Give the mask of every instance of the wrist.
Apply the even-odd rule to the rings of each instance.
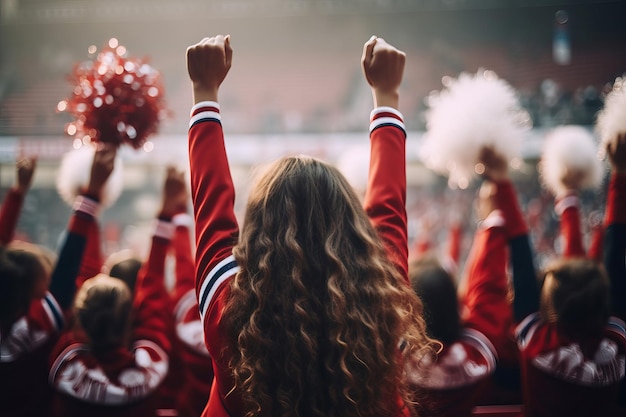
[[[398,109],[399,101],[399,93],[396,91],[385,91],[376,89],[372,89],[373,99],[374,103],[374,107],[390,107]]]
[[[24,187],[16,184],[17,185],[12,186],[11,189],[14,193],[19,194],[23,196],[27,193],[28,189],[28,187]]]
[[[218,88],[209,88],[201,86],[194,85],[193,86],[193,94],[194,104],[196,104],[205,101],[218,102]]]

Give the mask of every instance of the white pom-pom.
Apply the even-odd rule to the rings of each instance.
[[[571,188],[578,190],[598,187],[602,179],[602,163],[597,157],[597,143],[591,132],[581,126],[562,126],[552,130],[546,137],[539,166],[543,183],[555,196],[561,195]],[[565,177],[569,177],[568,184],[564,184]]]
[[[61,162],[56,181],[57,190],[62,199],[69,205],[72,206],[75,199],[79,194],[88,184],[92,165],[95,152],[95,148],[91,146],[85,146],[71,151],[65,154]],[[114,168],[104,188],[100,203],[104,207],[109,207],[118,199],[123,189],[123,170],[121,158],[117,155],[114,164]]]
[[[520,156],[524,133],[530,126],[530,118],[527,112],[520,106],[515,89],[491,71],[480,71],[476,74],[463,73],[456,79],[447,77],[443,80],[446,88],[437,94],[433,94],[428,98],[430,110],[426,113],[427,129],[420,152],[427,167],[441,174],[448,175],[450,186],[465,186],[475,174],[475,169],[482,147],[489,146],[509,161]]]
[[[612,91],[606,97],[603,109],[599,112],[596,123],[596,130],[600,138],[601,146],[601,150],[605,149],[608,142],[619,135],[626,133],[626,78],[616,78]]]

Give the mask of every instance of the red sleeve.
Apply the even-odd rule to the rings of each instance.
[[[0,210],[0,245],[5,245],[12,241],[24,200],[24,194],[11,187],[7,194]]]
[[[390,258],[408,282],[408,248],[406,198],[406,159],[405,148],[406,134],[402,120],[402,115],[396,110],[390,107],[381,107],[372,111],[370,128],[371,150],[368,184],[364,205],[369,217],[383,240]]]
[[[94,220],[87,225],[86,237],[87,239],[85,250],[79,273],[76,280],[76,288],[79,289],[86,280],[100,273],[103,263],[103,259],[101,249],[100,231],[98,221]],[[75,210],[88,213],[95,218],[99,211],[100,207],[99,202],[92,198],[85,196],[78,196],[74,204]]]
[[[588,256],[589,258],[598,262],[602,262],[603,254],[604,229],[602,225],[597,225],[592,228],[592,236],[591,243],[589,247]]]
[[[189,150],[191,181],[191,190],[196,228],[196,242],[195,285],[201,317],[204,325],[206,339],[210,339],[217,330],[217,323],[221,312],[214,308],[214,302],[229,280],[239,269],[232,255],[232,248],[238,238],[238,226],[234,210],[235,193],[226,153],[218,102],[199,102],[192,109],[189,132]]]
[[[189,217],[189,225],[177,224],[174,232],[173,245],[175,256],[175,274],[176,280],[174,290],[173,300],[174,304],[178,303],[182,297],[190,291],[195,290],[195,282],[193,252],[191,245],[191,235],[189,227],[192,225],[192,220],[188,215],[183,215]],[[195,291],[193,298],[195,301]],[[176,217],[173,222],[176,223]],[[177,218],[182,220],[182,217]]]
[[[586,256],[582,241],[581,223],[578,205],[578,197],[573,192],[557,199],[555,206],[555,211],[560,217],[560,224],[561,234],[563,241],[563,251],[562,256],[566,258],[578,257],[582,257]]]
[[[520,207],[515,189],[511,181],[508,180],[497,184],[496,198],[498,207],[502,212],[506,222],[506,232],[509,239],[528,234],[528,229],[522,213]]]
[[[460,223],[457,223],[452,226],[450,230],[448,246],[448,255],[450,259],[454,264],[454,265],[458,265],[460,257],[460,247],[461,243],[462,227]]]
[[[511,322],[512,311],[508,301],[508,288],[506,272],[507,246],[507,238],[504,220],[501,213],[494,211],[481,225],[477,231],[467,263],[466,290],[463,301],[464,307],[463,317],[464,325],[472,328],[481,332],[500,350],[507,335],[507,323]]]
[[[626,174],[612,174],[610,182],[607,197],[607,204],[604,223],[606,226],[617,223],[626,224],[626,191]]]
[[[146,340],[154,342],[167,352],[170,350],[170,342],[168,338],[168,322],[171,316],[168,310],[169,300],[164,284],[165,262],[173,228],[171,223],[159,221],[155,235],[153,235],[151,249],[148,259],[140,271],[135,288],[134,307],[135,320],[133,328],[135,340]]]

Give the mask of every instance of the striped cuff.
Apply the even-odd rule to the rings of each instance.
[[[373,110],[370,115],[370,124],[369,129],[370,133],[371,133],[378,128],[384,126],[394,126],[402,130],[406,138],[406,130],[405,126],[403,122],[403,117],[401,113],[396,109],[391,107],[383,106],[382,107],[378,107]]]
[[[181,213],[174,215],[172,218],[172,222],[176,227],[181,226],[191,229],[194,225],[194,221],[193,217],[186,213]]]
[[[578,195],[571,193],[557,199],[555,206],[555,211],[558,216],[562,216],[565,210],[571,207],[578,207],[579,203]]]
[[[211,121],[221,123],[220,108],[218,102],[208,101],[204,101],[196,104],[192,107],[190,117],[189,128],[190,128],[199,123],[207,121]]]
[[[153,236],[162,238],[167,240],[171,240],[173,238],[175,230],[175,225],[171,222],[160,220],[156,220],[155,222]]]
[[[75,199],[73,206],[73,210],[90,216],[96,218],[98,217],[100,210],[100,205],[97,201],[82,195],[78,195]]]
[[[480,228],[484,230],[495,227],[502,227],[506,225],[505,219],[501,210],[493,210],[480,224]]]

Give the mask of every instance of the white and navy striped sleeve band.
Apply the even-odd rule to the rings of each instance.
[[[162,238],[170,241],[173,237],[175,232],[175,225],[171,222],[166,221],[162,220],[156,220],[153,227],[154,233],[153,231],[153,236]]]
[[[42,304],[47,315],[53,325],[57,331],[61,330],[63,328],[65,320],[64,319],[63,311],[52,294],[48,292],[42,300]]]
[[[555,211],[558,216],[562,216],[562,215],[567,208],[573,207],[577,207],[579,203],[579,200],[576,194],[569,194],[559,198],[555,206]]]
[[[198,301],[200,313],[203,323],[207,311],[213,297],[217,289],[221,284],[240,270],[240,268],[237,264],[233,255],[231,255],[220,262],[213,268],[205,278],[202,283],[198,297],[199,297]]]
[[[190,129],[197,124],[203,122],[209,121],[216,122],[221,124],[221,120],[219,104],[217,102],[209,101],[205,101],[197,103],[193,106],[191,111],[189,127]]]
[[[540,317],[538,313],[533,313],[528,316],[519,324],[515,330],[515,337],[520,348],[525,348],[528,342],[531,338],[538,326],[540,321]]]
[[[98,215],[100,210],[100,205],[97,201],[90,198],[82,195],[78,195],[75,199],[73,205],[73,209],[74,211],[83,213],[95,218],[99,216]]]
[[[488,368],[489,372],[493,372],[495,370],[497,359],[498,358],[496,349],[489,339],[481,332],[470,328],[463,329],[463,335],[468,343],[471,343],[477,350],[481,352],[483,356],[486,360],[488,364]]]
[[[406,138],[406,130],[405,126],[403,122],[403,116],[399,111],[392,107],[384,106],[375,108],[370,115],[370,124],[369,128],[370,134],[379,127],[388,126],[394,126],[402,130]]]
[[[185,227],[189,229],[193,228],[194,224],[194,220],[192,216],[186,213],[181,213],[174,215],[172,218],[172,223],[177,227]]]

